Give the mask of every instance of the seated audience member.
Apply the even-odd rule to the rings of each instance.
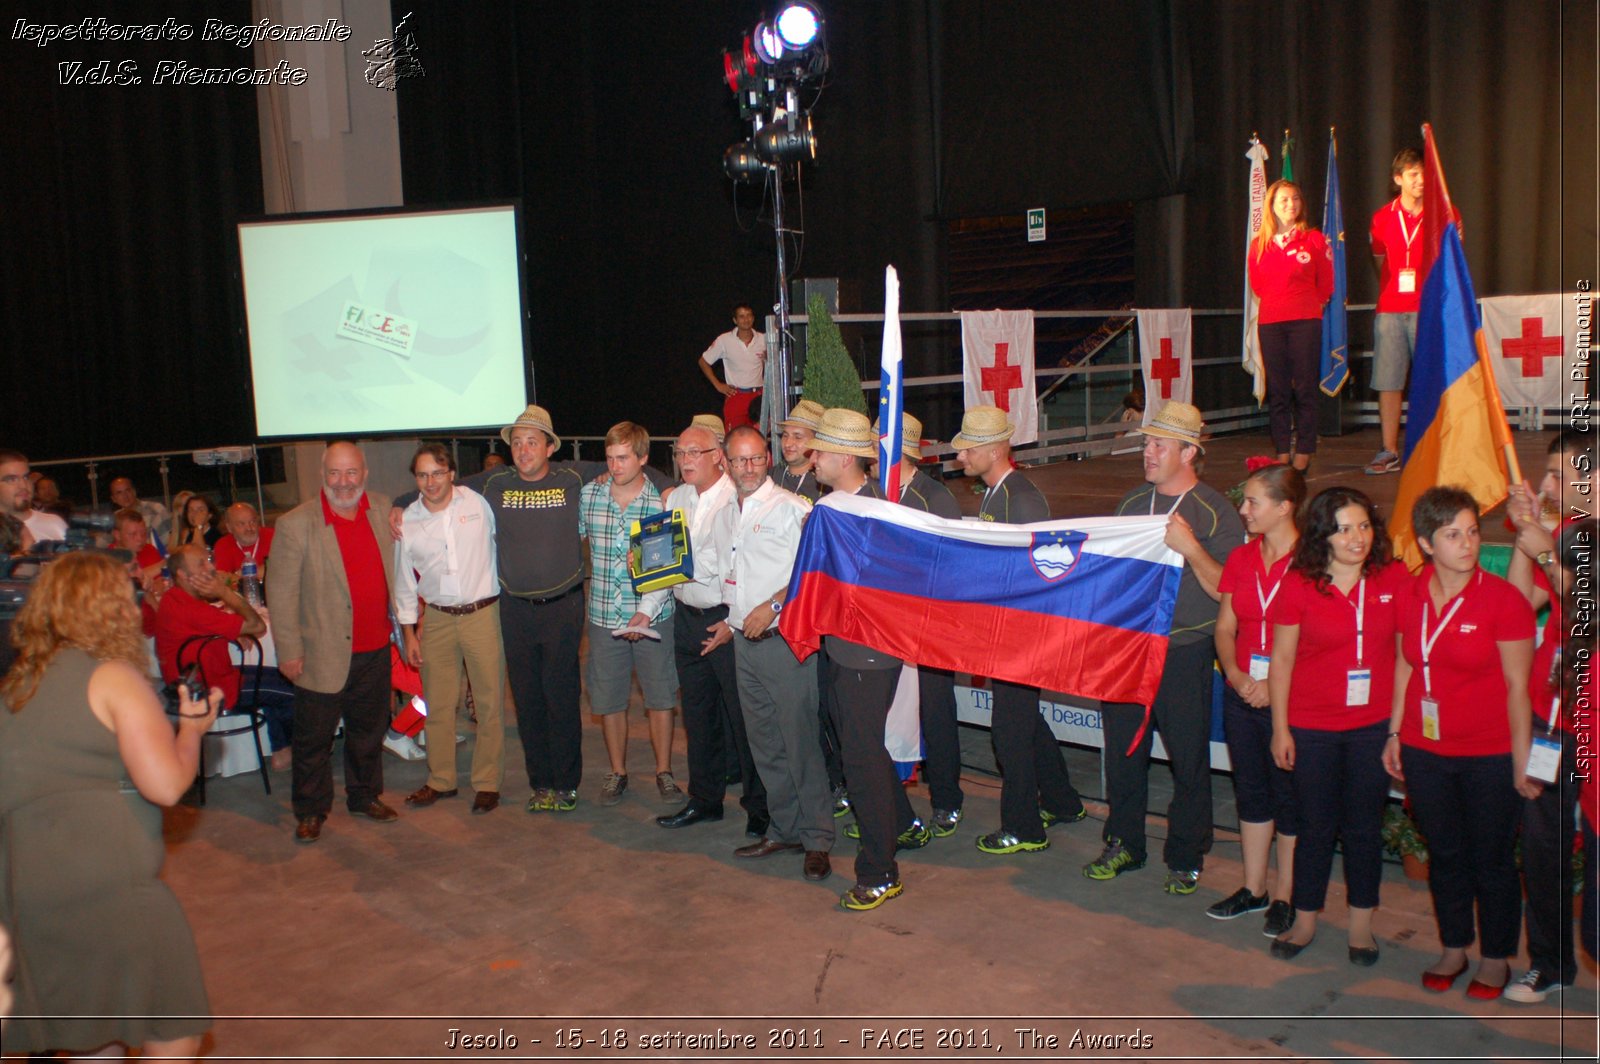
[[[491,452],[485,456],[481,467],[482,471],[487,472],[500,467],[504,467],[507,463],[505,456],[497,452]]]
[[[22,553],[32,546],[33,540],[25,525],[11,513],[0,512],[0,555],[11,555]]]
[[[230,639],[261,636],[267,629],[266,618],[223,581],[204,546],[191,544],[173,551],[169,560],[174,585],[162,597],[157,610],[155,640],[162,678],[170,684],[179,678],[178,655],[186,640],[196,636],[217,635]],[[264,674],[261,695],[273,757],[272,768],[282,771],[290,761],[289,735],[292,695],[268,687]],[[227,644],[214,641],[198,654],[206,684],[222,689],[225,708],[239,705],[242,672],[232,664]],[[185,664],[196,659],[192,648],[185,656]]]
[[[173,516],[163,503],[140,499],[132,480],[126,477],[117,477],[111,481],[109,490],[112,503],[118,508],[133,508],[141,511],[158,549],[162,544],[159,537],[169,531]]]
[[[149,531],[142,513],[136,509],[126,508],[116,511],[114,517],[113,546],[133,554],[132,573],[141,587],[147,589],[152,579],[158,575],[165,562],[159,551],[150,543]]]
[[[35,508],[28,459],[22,453],[12,450],[0,449],[0,512],[8,513],[27,527],[35,542],[62,540],[66,537],[67,525],[63,519]]]
[[[174,510],[174,532],[167,544],[173,550],[191,543],[199,543],[208,548],[213,547],[223,534],[217,527],[217,514],[209,499],[199,493],[179,493],[183,503]]]
[[[71,504],[62,498],[59,487],[53,478],[37,474],[34,484],[34,504],[36,509],[66,519],[71,516]]]
[[[222,524],[226,534],[215,543],[213,557],[217,569],[221,572],[238,575],[246,560],[255,561],[259,575],[264,576],[266,562],[271,550],[273,530],[262,526],[258,513],[252,505],[246,502],[237,502],[228,508],[224,515]]]

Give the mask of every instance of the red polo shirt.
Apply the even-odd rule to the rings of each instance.
[[[1252,289],[1260,299],[1259,324],[1263,325],[1287,321],[1321,318],[1323,305],[1331,297],[1333,286],[1331,252],[1322,233],[1308,229],[1295,233],[1282,248],[1272,241],[1264,253],[1257,257],[1252,249],[1249,261],[1249,278]]]
[[[364,492],[354,518],[346,519],[335,513],[322,492],[321,497],[324,522],[334,528],[350,590],[352,606],[352,654],[382,649],[390,642],[389,597],[387,578],[378,544],[366,515],[371,507]]]
[[[1414,581],[1400,609],[1401,650],[1413,670],[1405,694],[1405,713],[1400,730],[1402,743],[1445,756],[1484,756],[1508,754],[1511,749],[1507,707],[1507,690],[1498,643],[1532,639],[1535,627],[1532,609],[1520,593],[1505,580],[1479,570],[1463,590],[1436,612],[1428,587],[1433,570],[1427,565]],[[1425,616],[1429,637],[1438,636],[1429,653],[1432,697],[1439,702],[1440,739],[1436,741],[1423,737],[1420,702],[1425,692],[1421,634]],[[1440,632],[1439,625],[1446,616],[1449,621]]]
[[[1290,726],[1321,730],[1351,730],[1389,719],[1392,708],[1395,654],[1396,608],[1406,595],[1411,577],[1403,565],[1395,562],[1358,582],[1347,597],[1330,584],[1324,593],[1300,573],[1290,570],[1267,615],[1272,623],[1300,626],[1291,682],[1288,715]],[[1369,699],[1364,707],[1345,705],[1349,669],[1371,670]],[[1357,654],[1357,607],[1365,584],[1360,659]]]
[[[157,654],[163,679],[170,683],[178,679],[177,655],[185,640],[198,635],[218,635],[231,639],[239,638],[244,623],[243,618],[231,611],[200,600],[175,585],[163,595],[156,614],[155,635]],[[224,695],[224,705],[230,707],[237,703],[240,686],[239,672],[230,659],[227,643],[211,642],[199,654],[206,684],[220,688]],[[195,661],[195,648],[185,653],[186,665]]]
[[[1373,255],[1380,260],[1380,288],[1376,308],[1376,313],[1415,313],[1419,309],[1421,289],[1420,274],[1415,275],[1416,283],[1412,292],[1403,293],[1398,290],[1399,274],[1404,268],[1415,270],[1419,267],[1423,249],[1422,210],[1412,214],[1403,210],[1400,199],[1396,198],[1373,214],[1369,232]]]
[[[1249,674],[1251,655],[1258,653],[1270,656],[1272,641],[1272,624],[1266,621],[1262,601],[1275,602],[1292,557],[1292,553],[1281,558],[1268,570],[1264,569],[1262,555],[1262,537],[1258,536],[1230,553],[1219,580],[1219,594],[1232,594],[1231,606],[1237,620],[1236,651],[1235,664],[1239,671]]]
[[[240,572],[245,558],[245,553],[230,533],[219,540],[213,549],[214,564],[219,571],[234,573]],[[272,528],[262,528],[259,532],[259,537],[251,555],[259,571],[270,553],[273,534]]]

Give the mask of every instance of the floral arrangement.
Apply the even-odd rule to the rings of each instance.
[[[1242,504],[1244,484],[1250,476],[1259,470],[1279,463],[1275,456],[1267,455],[1249,456],[1245,461],[1246,477],[1225,493],[1236,508]]]

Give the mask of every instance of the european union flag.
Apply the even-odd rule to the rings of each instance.
[[[1336,396],[1349,379],[1348,352],[1346,245],[1338,177],[1336,141],[1331,127],[1327,167],[1327,187],[1322,224],[1322,231],[1331,253],[1334,279],[1332,295],[1323,310],[1320,361],[1319,365],[1321,390],[1328,396]]]

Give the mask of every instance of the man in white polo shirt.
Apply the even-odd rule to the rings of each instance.
[[[421,808],[457,794],[456,711],[461,692],[463,662],[473,690],[478,724],[471,769],[475,815],[496,809],[503,775],[502,677],[505,670],[499,615],[494,513],[480,494],[455,484],[456,466],[450,450],[438,443],[419,446],[411,466],[421,496],[403,510],[402,536],[395,551],[394,599],[396,616],[403,629],[407,659],[421,669],[424,697],[429,709],[425,727],[429,781],[406,798],[407,804]],[[418,636],[419,597],[427,604],[427,617]]]
[[[750,305],[741,303],[735,306],[733,316],[735,328],[718,336],[699,359],[699,367],[704,376],[724,398],[723,422],[728,431],[740,425],[754,425],[749,409],[762,392],[766,351],[765,334],[754,329],[755,313]],[[723,367],[723,379],[719,381],[712,367],[720,361]]]

